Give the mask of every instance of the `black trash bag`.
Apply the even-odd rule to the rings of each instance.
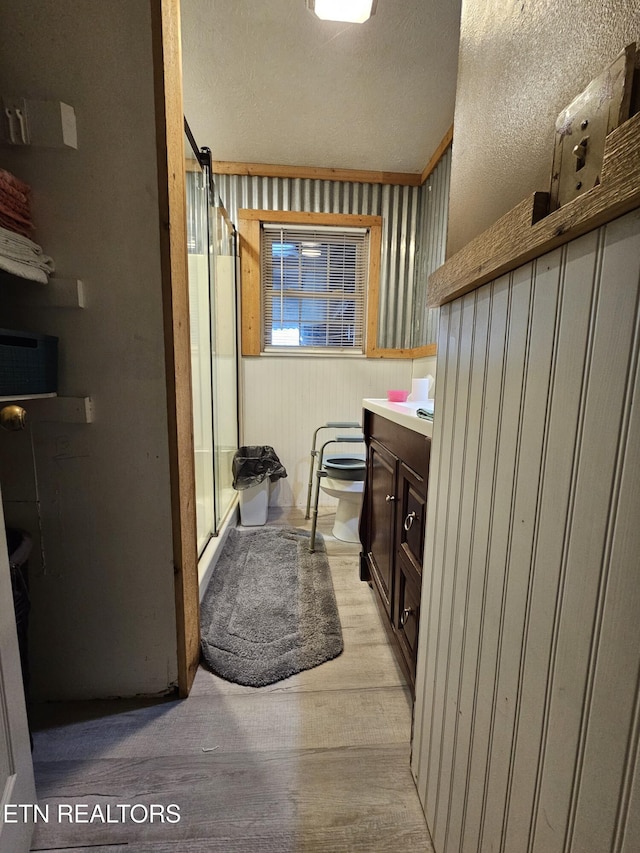
[[[287,477],[287,472],[272,447],[268,446],[245,446],[239,448],[234,455],[232,466],[233,476],[233,486],[235,490],[241,491],[261,483],[269,476],[271,483],[281,478]]]

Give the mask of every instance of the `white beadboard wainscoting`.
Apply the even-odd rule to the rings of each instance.
[[[431,356],[418,359],[414,359],[412,363],[412,378],[422,378],[431,375],[435,381],[436,376],[437,362],[437,356]]]
[[[412,765],[437,853],[492,851],[503,853],[636,853],[640,848],[640,692],[640,397],[638,390],[640,211],[633,212],[441,308],[437,404],[429,494]]]
[[[243,445],[272,445],[289,475],[272,486],[271,505],[304,507],[306,503],[311,444],[314,430],[328,421],[362,421],[362,397],[385,397],[389,389],[411,389],[412,361],[405,359],[369,359],[358,357],[268,356],[242,358]],[[331,445],[331,451],[346,453],[364,453],[364,445]],[[319,505],[335,505],[336,501],[321,492]],[[320,433],[319,439],[333,434],[328,430]]]

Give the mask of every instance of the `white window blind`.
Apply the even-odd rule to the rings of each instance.
[[[265,351],[275,348],[333,349],[360,352],[364,350],[366,303],[369,257],[369,229],[316,226],[280,225],[263,223],[261,234],[261,261],[263,344]]]

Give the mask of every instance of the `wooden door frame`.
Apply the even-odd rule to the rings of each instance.
[[[160,225],[160,236],[169,448],[176,614],[178,684],[180,697],[188,696],[199,663],[200,645],[198,567],[196,524],[194,442],[193,436],[188,267],[186,236],[185,162],[180,15],[180,0],[150,0],[152,28]]]

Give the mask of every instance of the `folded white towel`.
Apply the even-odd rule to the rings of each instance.
[[[41,270],[47,274],[53,273],[55,269],[54,261],[48,256],[44,254],[42,248],[28,238],[4,228],[0,227],[0,255],[6,259]]]
[[[17,276],[44,284],[48,284],[48,276],[47,272],[35,266],[27,264],[5,257],[0,253],[0,269]]]

